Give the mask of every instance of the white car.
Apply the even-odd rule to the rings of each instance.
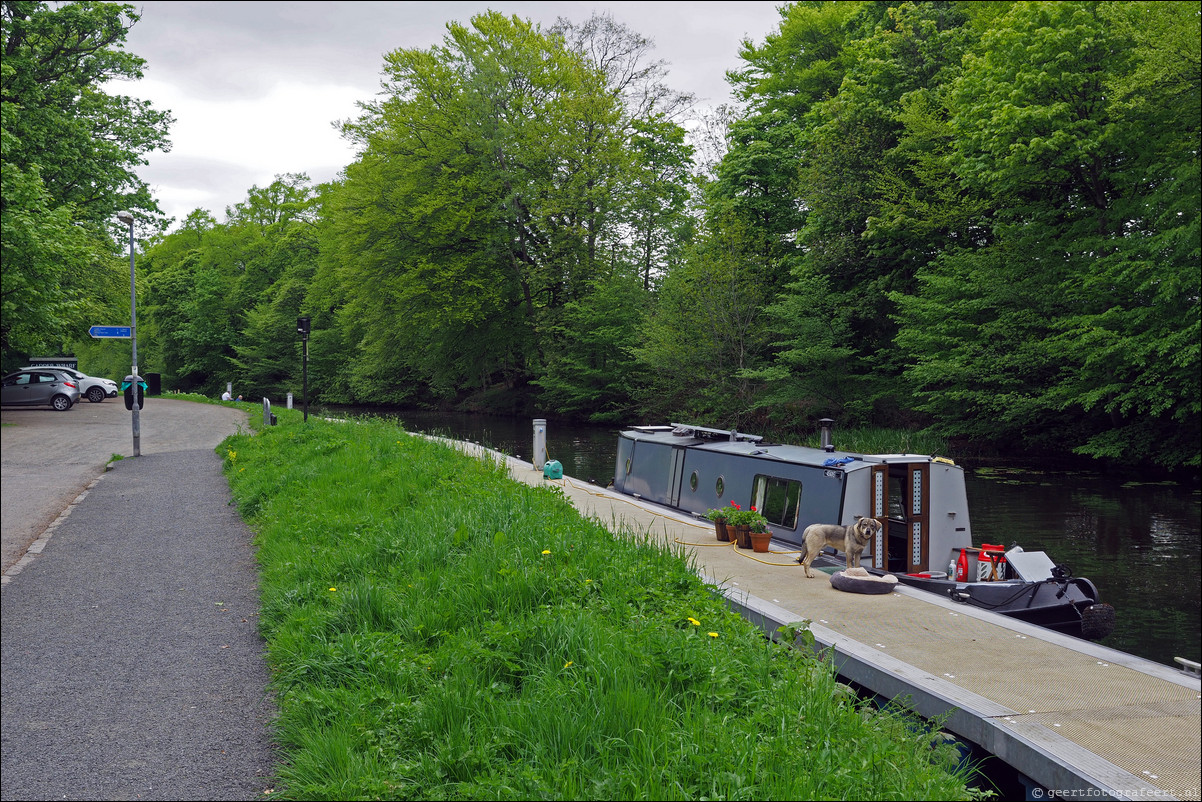
[[[46,369],[63,372],[77,380],[80,397],[86,397],[91,403],[99,403],[108,398],[116,397],[119,393],[118,384],[106,378],[89,376],[75,369],[61,366],[36,366],[23,368],[20,370],[29,370]]]

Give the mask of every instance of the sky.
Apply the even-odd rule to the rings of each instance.
[[[133,2],[142,17],[127,36],[126,48],[147,61],[142,80],[112,84],[109,90],[150,101],[156,109],[170,110],[175,119],[170,131],[171,151],[152,153],[138,174],[150,187],[164,212],[178,223],[195,208],[205,208],[223,222],[226,208],[244,200],[251,186],[265,187],[282,173],[306,173],[314,183],[332,180],[356,157],[352,145],[340,137],[333,124],[357,116],[356,102],[371,102],[379,91],[384,53],[400,48],[428,48],[442,42],[448,21],[469,23],[472,16],[490,9],[532,20],[547,29],[560,17],[582,24],[594,13],[606,14],[655,43],[651,58],[667,62],[669,87],[697,96],[699,109],[733,102],[724,72],[742,66],[737,53],[744,37],[759,43],[780,24],[779,2],[265,2]]]

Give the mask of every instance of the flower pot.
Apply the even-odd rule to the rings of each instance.
[[[750,525],[738,525],[734,527],[735,533],[735,537],[738,547],[746,549],[752,548],[750,536]]]
[[[721,542],[729,542],[731,538],[727,525],[725,521],[714,521],[717,540]]]
[[[765,553],[769,552],[769,548],[772,535],[771,532],[750,532],[749,535],[753,551],[760,553]]]

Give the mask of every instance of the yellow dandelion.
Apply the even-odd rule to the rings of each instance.
[[[551,551],[549,550],[543,550],[542,553],[543,555],[547,555],[551,554]]]
[[[719,633],[715,632],[709,632],[708,635],[713,638],[717,638]]]
[[[564,664],[565,669],[573,665],[573,661],[569,661]]]
[[[691,624],[695,626],[699,626],[700,622],[694,618],[692,617],[688,617],[688,620]]]
[[[336,587],[330,587],[329,590],[331,592],[336,592]]]

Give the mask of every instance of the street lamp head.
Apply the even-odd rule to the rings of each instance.
[[[132,225],[134,218],[132,214],[128,211],[119,211],[116,215],[117,219],[124,223],[128,225]]]

